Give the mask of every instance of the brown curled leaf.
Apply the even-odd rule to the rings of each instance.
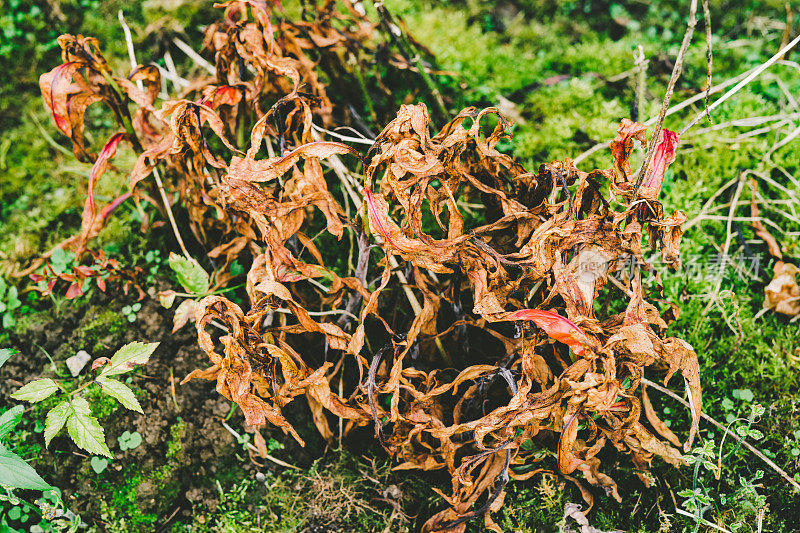
[[[781,261],[776,261],[774,268],[774,277],[765,288],[765,296],[764,307],[773,310],[778,313],[790,316],[797,316],[800,312],[800,287],[798,284],[798,275],[800,271],[795,265]]]
[[[646,388],[643,384],[642,387],[642,399],[644,412],[648,420],[652,426],[660,435],[668,440],[672,444],[677,447],[681,446],[680,440],[678,438],[664,422],[659,418],[654,409],[647,393]]]

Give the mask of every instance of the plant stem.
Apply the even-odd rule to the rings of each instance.
[[[637,69],[636,102],[636,112],[637,114],[636,121],[641,120],[644,116],[645,111],[644,107],[646,87],[646,74],[649,61],[646,58],[642,46],[639,45],[635,54],[634,55],[634,61]]]
[[[174,234],[177,240],[182,252],[186,258],[191,259],[191,257],[187,250],[179,231],[174,217],[172,212],[170,203],[167,196],[157,167],[153,167],[153,174],[163,202]]]
[[[697,0],[692,0],[690,8],[690,12],[686,32],[675,62],[662,105],[650,143],[647,153],[639,170],[631,199],[635,202],[639,190],[645,178],[647,170],[651,161],[660,137],[662,127],[676,83],[682,72],[684,59],[688,46],[691,41],[696,23]]]
[[[102,73],[107,82],[111,85],[116,93],[117,99],[120,103],[120,113],[123,125],[135,149],[143,152],[143,148],[133,127],[127,106],[122,97],[123,93],[114,79],[110,76],[108,72],[104,71]],[[174,234],[183,253],[187,258],[191,259],[179,231],[171,209],[171,206],[166,194],[157,166],[153,168],[153,174],[163,202]],[[129,28],[125,22],[122,11],[120,9],[118,16],[126,36],[126,40],[130,61],[133,68],[137,65]],[[141,90],[142,86],[139,80],[136,85]]]
[[[67,394],[71,397],[73,396],[84,389],[93,384],[97,382],[94,379],[90,381],[81,386],[75,390]]]

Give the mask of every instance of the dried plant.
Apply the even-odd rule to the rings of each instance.
[[[205,48],[215,56],[216,78],[196,79],[183,98],[155,106],[160,85],[157,68],[139,67],[126,78],[113,77],[94,40],[63,35],[64,64],[42,77],[42,91],[59,128],[72,138],[76,156],[94,161],[81,234],[62,244],[82,253],[117,204],[131,196],[150,199],[160,185],[147,178],[160,167],[189,215],[192,233],[218,261],[215,286],[225,285],[234,259],[248,266],[245,307],[217,294],[199,300],[195,312],[199,343],[213,365],[186,377],[215,380],[220,394],[240,405],[250,426],[276,425],[303,443],[282,409],[297,397],[305,396],[320,434],[333,440],[332,418],[345,419],[344,434],[368,425],[401,469],[447,469],[453,477],[447,508],[429,519],[424,529],[463,531],[469,519],[483,516],[487,528],[500,531],[489,515],[502,505],[505,483],[550,470],[514,471],[542,460],[541,450],[550,450],[559,474],[576,484],[590,504],[592,492],[573,473],[619,500],[616,482],[602,471],[598,454],[607,444],[631,456],[643,482],[653,482],[646,470],[654,454],[675,465],[683,464],[679,439],[656,415],[639,385],[647,366],[669,378],[681,370],[692,406],[693,423],[683,447],[688,451],[695,437],[702,402],[697,355],[685,341],[664,335],[675,308],[657,309],[658,274],[643,256],[643,231],[669,266],[678,267],[683,212],[665,216],[658,198],[664,173],[675,156],[679,135],[663,129],[652,142],[654,157],[638,181],[628,162],[635,142],[646,145],[646,126],[624,119],[611,146],[613,167],[584,173],[569,159],[545,163],[534,173],[496,149],[499,141],[510,137],[510,125],[496,109],[464,109],[434,134],[426,105],[403,105],[364,154],[345,143],[318,141],[314,121],[330,126],[346,123],[349,114],[337,111],[325,65],[345,66],[351,54],[397,48],[389,64],[416,69],[430,82],[421,61],[406,61],[412,41],[383,12],[377,25],[355,10],[339,14],[331,4],[309,6],[312,22],[293,23],[273,16],[274,5],[253,0],[225,2],[223,20],[207,29]],[[99,209],[91,192],[123,139],[140,153],[130,177],[131,192]],[[88,152],[82,131],[85,106],[105,101],[126,131],[115,134],[97,157]],[[371,44],[382,27],[395,37],[380,46]],[[643,288],[642,271],[655,274],[656,283]],[[331,390],[334,377],[341,376],[343,393]],[[641,409],[653,430],[645,428]],[[612,311],[612,301],[626,304]]]

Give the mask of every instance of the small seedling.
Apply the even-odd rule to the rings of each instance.
[[[733,397],[744,402],[749,403],[754,400],[754,396],[753,392],[749,389],[736,389],[732,391]]]
[[[97,418],[92,415],[89,400],[82,394],[88,386],[98,386],[101,392],[115,399],[127,409],[142,413],[144,412],[130,387],[116,378],[131,371],[137,366],[146,364],[158,344],[134,342],[121,347],[110,359],[103,357],[96,359],[92,365],[92,371],[100,370],[95,378],[73,389],[67,377],[57,380],[49,378],[35,380],[25,385],[11,396],[15,399],[32,403],[39,402],[57,393],[61,401],[46,414],[44,433],[46,446],[66,426],[70,438],[81,448],[91,453],[110,458],[114,458],[106,443],[104,431]],[[123,451],[138,446],[141,442],[141,436],[137,433],[129,434],[124,447],[121,440],[119,445]]]
[[[283,450],[285,448],[284,444],[276,440],[277,439],[270,438],[267,442],[267,448],[269,453],[272,453],[279,450]]]
[[[107,458],[96,456],[91,458],[90,464],[95,473],[99,474],[106,470],[110,462]]]
[[[146,268],[147,272],[147,283],[152,285],[155,281],[155,278],[162,266],[163,259],[161,255],[161,251],[157,249],[153,250],[148,250],[145,255]]]
[[[128,321],[129,322],[135,322],[137,318],[137,313],[142,309],[142,304],[138,302],[131,305],[127,305],[122,308],[122,312]]]
[[[245,451],[248,450],[248,446],[251,440],[251,436],[248,434],[244,433],[237,435],[237,440],[238,442],[242,447]]]
[[[759,404],[752,404],[748,418],[733,418],[728,425],[729,430],[737,424],[733,432],[737,437],[733,449],[723,455],[723,447],[730,434],[724,433],[718,448],[713,440],[708,440],[701,446],[694,448],[690,455],[684,456],[686,463],[694,466],[693,487],[677,493],[685,499],[681,504],[687,511],[696,517],[696,532],[705,512],[713,507],[713,500],[704,484],[701,469],[712,472],[716,480],[720,479],[723,463],[737,451],[745,439],[759,440],[763,438],[763,433],[751,426],[765,413],[765,408]],[[719,494],[720,500],[724,505],[728,501],[737,501],[748,513],[763,506],[762,497],[756,492],[753,484],[764,472],[760,472],[751,481],[740,477],[740,488],[732,495]],[[744,401],[752,401],[753,395],[749,389],[733,390],[734,398]],[[740,519],[737,527],[730,529],[734,532],[744,524]]]
[[[119,445],[121,451],[124,451],[137,448],[142,442],[141,434],[135,431],[134,432],[130,432],[126,430],[118,437],[118,441]]]
[[[205,296],[227,292],[237,289],[239,286],[232,287],[216,291],[211,287],[210,276],[194,258],[187,258],[171,252],[169,259],[169,265],[185,292],[178,292],[171,290],[160,292],[158,296],[162,306],[168,309],[172,307],[177,297],[183,297],[188,299],[182,301],[175,310],[173,332],[174,333],[194,318],[194,314],[197,302]],[[237,263],[239,269],[243,272],[243,268]]]
[[[791,445],[790,453],[794,458],[800,457],[800,430],[794,430],[792,434],[794,439]]]

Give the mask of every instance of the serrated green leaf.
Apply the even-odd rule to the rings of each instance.
[[[101,386],[103,392],[120,402],[123,406],[130,410],[136,411],[143,414],[143,411],[140,404],[134,395],[133,391],[126,385],[117,380],[108,378],[101,377],[96,380]]]
[[[106,377],[125,373],[131,370],[136,366],[146,364],[159,343],[148,343],[134,342],[126,345],[119,349],[112,357],[101,373],[100,377]]]
[[[16,350],[8,348],[0,349],[0,367],[1,367],[14,355],[18,353]]]
[[[0,417],[0,440],[11,431],[21,420],[24,409],[23,405],[18,405],[4,412]]]
[[[47,413],[44,433],[46,445],[47,448],[53,437],[57,435],[64,426],[67,420],[72,413],[72,409],[67,401],[63,401]]]
[[[67,429],[70,436],[77,446],[91,453],[108,457],[113,459],[113,457],[105,441],[104,430],[95,417],[91,415],[91,411],[87,400],[83,398],[77,398],[70,401],[70,407],[72,412],[66,422]]]
[[[20,489],[43,490],[50,488],[50,485],[44,481],[28,463],[12,452],[4,447],[0,446],[0,485],[6,485]]]
[[[751,429],[748,431],[748,435],[751,439],[758,440],[762,439],[764,435],[763,434],[762,432],[756,429]]]
[[[58,385],[51,378],[45,378],[33,381],[21,387],[18,391],[11,395],[11,397],[17,400],[35,403],[47,398],[58,390]]]
[[[169,264],[171,268],[175,273],[179,283],[189,293],[197,295],[203,295],[208,291],[209,285],[209,278],[208,274],[199,264],[196,260],[187,258],[172,252],[169,258]]]

